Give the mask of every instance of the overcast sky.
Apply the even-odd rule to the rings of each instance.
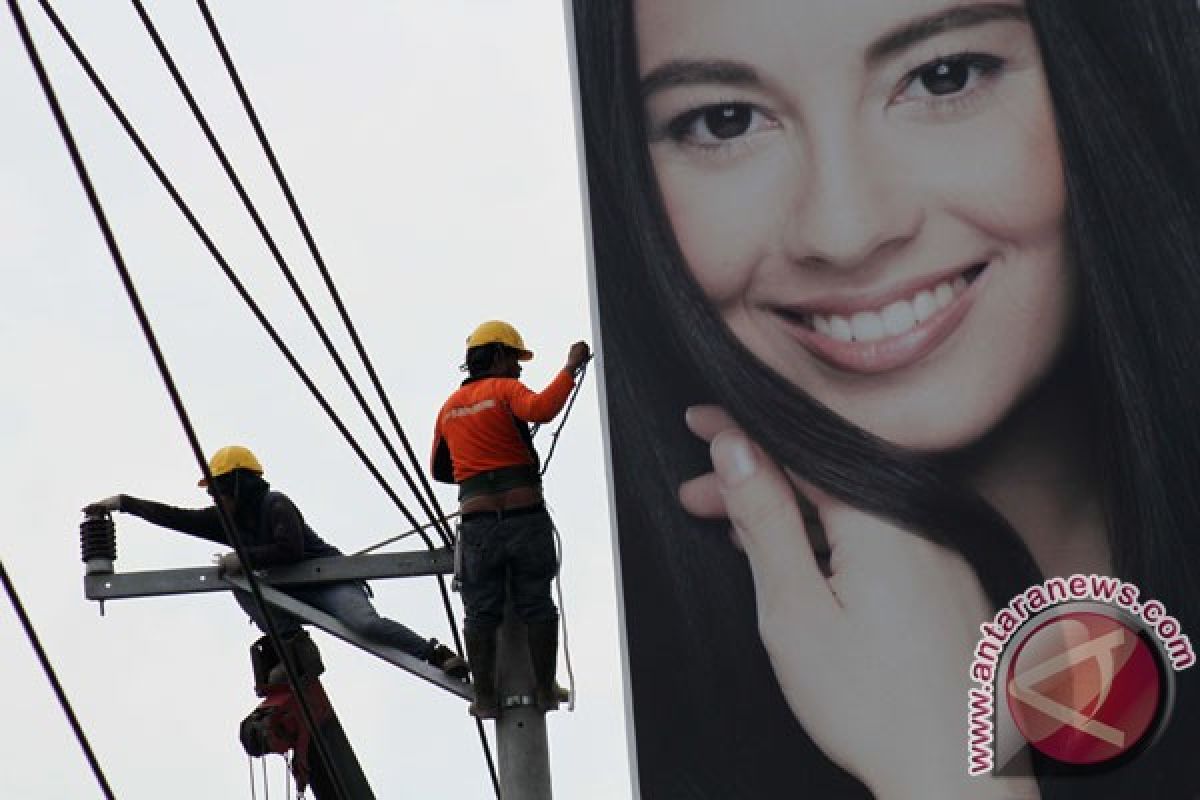
[[[341,291],[417,452],[428,452],[433,414],[458,381],[464,338],[478,321],[495,317],[515,322],[536,354],[524,377],[538,389],[550,380],[574,339],[593,340],[566,31],[561,0],[382,0],[347,3],[213,0],[211,5]],[[110,602],[104,617],[83,597],[78,532],[82,504],[120,491],[191,507],[204,504],[198,471],[6,8],[0,23],[0,233],[4,277],[0,489],[6,520],[0,552],[119,798],[250,797],[249,769],[236,735],[238,722],[256,705],[247,650],[258,634],[227,594]],[[256,450],[274,487],[290,494],[317,532],[350,552],[405,530],[407,524],[269,342],[113,121],[33,2],[22,2],[205,450],[238,441]],[[546,484],[564,544],[563,589],[579,695],[577,711],[549,717],[555,796],[579,800],[630,796],[600,405],[594,371],[566,428]],[[236,270],[394,486],[403,485],[333,368],[183,104],[130,5],[61,0],[56,7]],[[323,680],[379,798],[486,798],[492,791],[465,703],[318,632],[327,672]],[[100,792],[6,601],[0,604],[0,798],[22,800],[100,797]],[[287,256],[348,360],[354,355],[273,182],[195,6],[184,1],[147,4]],[[207,565],[218,548],[118,515],[118,571]],[[374,582],[378,608],[428,635],[450,639],[435,582],[426,578]],[[268,761],[271,797],[283,797],[283,765]],[[452,508],[452,488],[439,495]]]

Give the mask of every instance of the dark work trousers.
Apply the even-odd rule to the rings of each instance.
[[[423,660],[429,659],[432,648],[430,642],[399,622],[379,615],[360,582],[340,582],[305,588],[292,588],[287,591],[294,598],[334,617],[356,633],[374,642],[395,648]],[[235,599],[262,631],[268,630],[259,610],[249,592],[235,591]],[[272,608],[273,619],[281,636],[287,635],[301,628],[300,620],[281,610]]]
[[[465,608],[466,628],[482,632],[495,630],[502,622],[506,597],[506,582],[511,588],[516,614],[527,624],[557,622],[558,611],[551,597],[551,584],[557,572],[557,559],[554,540],[554,526],[548,513],[543,510],[536,513],[505,518],[477,517],[459,525],[459,546],[461,550],[461,594]]]

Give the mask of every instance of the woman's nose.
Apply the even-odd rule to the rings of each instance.
[[[792,261],[811,266],[841,269],[857,269],[870,266],[878,257],[900,248],[915,237],[923,221],[921,198],[915,186],[905,179],[903,164],[853,131],[829,131],[823,140],[811,142],[799,171],[800,176],[784,230],[784,245]]]

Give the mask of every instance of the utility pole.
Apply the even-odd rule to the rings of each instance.
[[[498,633],[497,669],[497,687],[501,710],[496,721],[499,771],[502,800],[552,800],[552,791],[545,714],[537,707],[534,689],[535,685],[525,626],[515,614],[510,595],[503,622]]]

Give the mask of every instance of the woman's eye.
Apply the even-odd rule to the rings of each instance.
[[[747,103],[722,103],[702,107],[684,113],[669,123],[667,133],[674,140],[688,144],[704,147],[716,147],[733,140],[771,127],[773,123],[762,111]]]
[[[896,98],[899,102],[912,101],[935,101],[953,98],[978,88],[981,83],[994,76],[1003,66],[1003,60],[992,55],[964,53],[954,56],[941,58],[918,67],[907,75]]]

